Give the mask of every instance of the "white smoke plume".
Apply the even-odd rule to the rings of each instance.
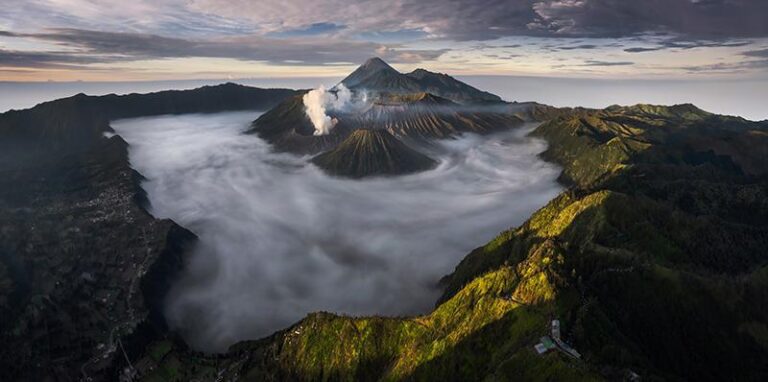
[[[327,110],[345,110],[354,103],[352,93],[344,84],[339,84],[331,89],[327,89],[322,85],[316,89],[311,90],[303,96],[303,101],[305,108],[305,112],[315,128],[314,135],[318,136],[323,135],[328,135],[338,121],[327,114]],[[364,94],[361,100],[365,102],[367,98]]]

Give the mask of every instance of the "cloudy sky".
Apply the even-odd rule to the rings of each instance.
[[[617,78],[727,78],[764,79],[768,77],[768,0],[399,0],[257,0],[3,0],[0,9],[0,80],[23,81],[70,80],[130,80],[310,76],[341,76],[372,55],[380,56],[404,71],[420,66],[456,74],[485,74]]]

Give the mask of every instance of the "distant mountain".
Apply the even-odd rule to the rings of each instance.
[[[30,142],[34,142],[35,147],[44,146],[48,149],[75,150],[85,147],[101,139],[104,132],[111,132],[108,122],[115,119],[166,114],[197,113],[217,112],[231,110],[262,110],[271,108],[296,92],[288,89],[260,89],[231,83],[212,86],[204,86],[196,89],[179,91],[175,90],[143,94],[89,96],[82,93],[74,96],[42,103],[30,109],[9,111],[0,115],[0,149],[18,149]]]
[[[696,164],[714,161],[725,167],[729,166],[738,174],[768,175],[768,164],[762,159],[768,152],[765,124],[751,122],[742,118],[712,114],[689,104],[666,106],[640,104],[632,106],[612,106],[602,110],[576,109],[538,127],[534,134],[544,137],[553,144],[542,154],[545,158],[562,164],[564,169],[560,179],[566,183],[585,186],[613,176],[613,172],[626,170],[626,166],[634,166],[639,157],[646,162],[665,163],[685,163]],[[576,153],[580,156],[578,161],[571,160]],[[598,146],[591,145],[598,141]]]
[[[340,82],[351,89],[365,89],[373,91],[392,92],[415,92],[419,91],[420,86],[415,80],[403,75],[379,58],[375,57],[368,60]]]
[[[382,175],[395,175],[411,173],[426,170],[435,166],[436,162],[427,156],[409,147],[386,130],[358,129],[351,133],[343,142],[333,149],[313,158],[312,162],[329,173],[335,175],[353,178]]]
[[[535,104],[504,103],[499,97],[472,87],[447,75],[435,73],[420,69],[408,74],[401,74],[379,58],[371,58],[340,82],[353,91],[359,99],[364,91],[367,100],[353,110],[326,110],[327,116],[337,121],[328,135],[314,136],[315,129],[306,114],[301,94],[291,97],[255,120],[249,132],[257,134],[279,150],[301,154],[315,154],[335,148],[358,129],[387,130],[392,136],[421,140],[450,138],[463,133],[488,133],[521,125],[529,115],[525,112]],[[380,169],[362,164],[352,164],[350,174],[356,177],[365,176],[364,171],[371,171],[369,175],[379,175]],[[409,172],[406,167],[393,166],[389,169]],[[383,151],[370,151],[368,155],[383,155]],[[380,158],[373,161],[379,163],[387,163],[388,158]],[[339,166],[320,166],[327,169]],[[348,160],[358,158],[349,155]],[[359,159],[373,160],[368,157]]]
[[[716,115],[705,111],[689,103],[669,106],[665,106],[644,104],[640,104],[629,106],[612,105],[605,109],[605,113],[623,114],[652,119],[675,119],[687,121],[701,121]],[[719,116],[718,118],[729,118],[727,117]]]
[[[349,88],[377,92],[400,93],[427,92],[463,104],[500,103],[504,101],[499,97],[490,93],[477,89],[446,74],[429,72],[423,69],[418,69],[410,73],[402,74],[379,58],[375,57],[370,59],[340,82]]]
[[[432,72],[422,69],[418,69],[405,75],[417,81],[422,91],[433,94],[462,103],[500,103],[504,101],[498,96],[488,92],[482,91],[452,77],[446,74]]]
[[[360,129],[385,129],[397,136],[419,139],[439,139],[452,137],[465,132],[488,133],[518,126],[523,123],[523,119],[509,112],[505,106],[476,106],[468,107],[428,93],[419,92],[402,94],[382,93],[373,98],[364,109],[351,112],[341,112],[329,111],[329,115],[336,118],[338,122],[329,135],[317,136],[313,135],[315,130],[305,113],[302,97],[298,95],[290,98],[261,116],[252,124],[251,133],[255,133],[275,146],[279,150],[301,154],[315,154],[332,148],[343,141],[351,132]]]
[[[355,124],[365,124],[378,126],[389,130],[396,135],[419,139],[447,138],[467,132],[483,134],[518,126],[523,123],[523,120],[507,112],[502,108],[477,106],[473,107],[466,107],[430,93],[416,93],[395,95],[391,94],[384,95],[373,102],[368,109],[352,117]],[[345,117],[341,115],[340,119]]]

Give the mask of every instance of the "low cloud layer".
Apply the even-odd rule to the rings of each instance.
[[[255,136],[240,134],[257,115],[250,113],[229,113],[225,114],[176,116],[120,121],[112,125],[130,144],[131,164],[149,180],[143,184],[152,202],[154,216],[171,218],[195,232],[201,239],[181,280],[175,286],[168,301],[167,319],[197,350],[222,351],[236,341],[259,338],[291,324],[312,311],[330,311],[358,315],[382,314],[393,315],[424,313],[432,307],[440,292],[436,281],[451,270],[470,250],[494,237],[499,232],[522,221],[561,190],[555,181],[558,170],[535,156],[545,148],[543,142],[526,137],[523,129],[493,137],[468,136],[458,140],[441,142],[438,156],[443,160],[437,169],[410,176],[353,181],[329,177],[300,157],[272,152],[267,144]]]

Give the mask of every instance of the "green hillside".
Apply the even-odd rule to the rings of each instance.
[[[487,381],[625,379],[634,372],[648,380],[764,380],[768,375],[768,305],[768,191],[764,158],[768,144],[768,125],[707,113],[690,105],[662,106],[641,105],[600,110],[573,109],[540,126],[533,134],[550,142],[544,157],[563,166],[562,180],[572,186],[531,216],[529,220],[472,252],[442,281],[446,291],[431,314],[406,318],[355,318],[315,312],[292,327],[263,340],[240,343],[223,357],[211,358],[177,348],[154,360],[143,359],[155,369],[147,380],[182,380],[216,374],[249,380],[483,380]],[[563,338],[584,356],[578,360],[555,351],[538,356],[533,349],[554,318],[562,320]]]

